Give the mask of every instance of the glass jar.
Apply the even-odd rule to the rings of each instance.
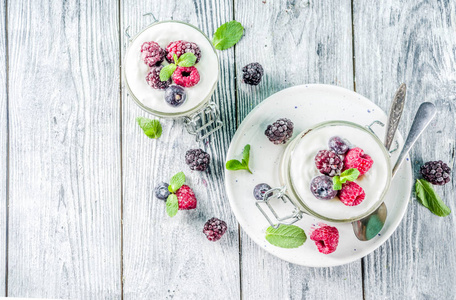
[[[202,140],[220,128],[223,124],[220,119],[220,115],[216,104],[210,101],[216,87],[220,75],[219,59],[216,51],[208,37],[200,30],[194,26],[180,21],[168,20],[153,23],[142,30],[129,40],[129,44],[123,63],[123,74],[128,93],[137,105],[145,111],[157,117],[170,118],[184,118],[184,123],[189,133],[195,135],[198,140]],[[148,86],[145,78],[150,68],[142,61],[140,47],[146,41],[155,41],[164,49],[171,41],[184,40],[197,43],[202,53],[201,60],[196,64],[201,78],[199,83],[192,87],[186,88],[187,98],[183,105],[176,108],[167,104],[164,99],[164,90],[155,90]],[[163,65],[167,63],[165,58]]]
[[[343,121],[330,121],[315,125],[299,134],[289,143],[282,156],[279,171],[281,187],[274,188],[265,193],[264,200],[257,201],[257,206],[275,228],[281,224],[291,224],[301,219],[303,213],[313,216],[325,221],[342,223],[360,220],[375,211],[383,201],[388,190],[392,176],[390,156],[383,144],[370,128],[366,128],[354,123]],[[346,135],[350,135],[352,140],[356,140],[355,146],[363,149],[372,156],[374,163],[372,167],[367,173],[356,180],[365,190],[366,196],[365,200],[357,206],[345,206],[337,197],[330,200],[321,200],[314,197],[310,191],[310,182],[313,177],[321,175],[315,167],[314,158],[318,151],[328,149],[329,138],[336,135],[354,142]],[[292,213],[284,217],[279,216],[268,201],[274,198],[280,198],[285,202],[290,202],[294,208]],[[265,202],[279,223],[273,222],[263,209]]]

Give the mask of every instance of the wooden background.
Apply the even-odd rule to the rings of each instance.
[[[456,299],[456,220],[453,213],[447,218],[435,217],[412,198],[405,218],[390,240],[372,254],[351,264],[330,268],[306,268],[281,261],[257,247],[239,227],[230,209],[223,182],[225,152],[237,127],[253,107],[270,95],[289,86],[306,83],[327,83],[355,90],[387,110],[395,90],[402,81],[408,84],[406,111],[399,129],[404,135],[411,124],[412,116],[422,101],[431,101],[437,105],[440,114],[414,148],[412,156],[416,172],[423,161],[442,159],[455,169],[456,101],[456,1],[374,0],[301,1],[297,0],[199,0],[107,1],[91,0],[69,1],[1,0],[0,12],[0,296],[78,299]],[[158,141],[147,139],[135,122],[136,116],[147,116],[129,99],[121,79],[121,62],[128,44],[124,31],[129,26],[132,35],[154,20],[147,12],[151,12],[160,20],[173,19],[191,23],[210,36],[225,22],[235,19],[245,25],[245,35],[235,47],[220,52],[221,78],[213,98],[220,106],[225,126],[206,143],[197,144],[184,130],[182,121],[162,120],[164,132]],[[163,203],[152,198],[154,183],[167,179],[180,170],[185,170],[199,200],[198,210],[180,213],[173,220],[166,216]],[[209,172],[190,172],[183,159],[187,149],[201,147],[213,157]],[[223,239],[216,243],[209,243],[201,232],[204,222],[213,216],[226,220],[229,228]],[[241,67],[257,60],[265,69],[264,79],[257,88],[241,83]],[[437,190],[451,209],[456,212],[454,181]]]

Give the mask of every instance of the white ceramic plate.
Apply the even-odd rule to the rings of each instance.
[[[354,235],[351,223],[336,223],[324,222],[312,216],[304,214],[303,219],[294,224],[305,230],[308,239],[301,247],[293,249],[284,249],[269,244],[265,238],[265,230],[270,225],[255,205],[252,189],[259,183],[267,183],[274,187],[279,187],[279,162],[286,145],[273,145],[264,134],[267,125],[282,117],[290,118],[294,123],[294,137],[305,129],[323,121],[344,120],[364,125],[369,125],[376,120],[386,123],[386,115],[380,108],[364,97],[352,91],[335,86],[314,84],[291,87],[269,97],[252,110],[242,123],[234,136],[227,154],[227,159],[241,159],[242,150],[247,143],[251,145],[250,167],[254,175],[244,171],[226,171],[225,176],[226,189],[233,212],[243,229],[258,245],[277,257],[295,264],[314,267],[326,267],[344,264],[354,261],[374,251],[388,239],[400,223],[406,211],[413,183],[411,164],[408,157],[393,180],[385,200],[388,211],[388,216],[384,227],[377,237],[365,242],[359,241]],[[327,255],[320,253],[315,244],[310,238],[310,233],[320,222],[336,227],[339,231],[339,243],[336,251]],[[383,140],[385,128],[374,124],[373,130]],[[401,149],[403,142],[402,137],[397,133],[396,138]],[[399,153],[395,151],[391,158],[394,165]]]

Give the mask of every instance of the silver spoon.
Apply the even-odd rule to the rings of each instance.
[[[416,114],[403,148],[392,171],[392,176],[394,176],[408,153],[419,137],[424,131],[436,114],[436,108],[432,103],[424,102],[420,106]],[[370,215],[358,221],[352,222],[353,229],[356,236],[359,240],[364,241],[370,240],[380,232],[384,225],[387,214],[386,206],[383,202],[379,208]]]

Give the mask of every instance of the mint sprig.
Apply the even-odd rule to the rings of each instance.
[[[169,80],[174,72],[177,68],[179,66],[185,67],[189,67],[193,66],[196,62],[197,58],[194,54],[190,52],[185,52],[187,53],[182,54],[178,59],[176,54],[173,54],[173,57],[174,63],[169,64],[162,68],[159,75],[161,81],[165,81]]]
[[[333,177],[333,190],[341,190],[342,188],[342,184],[347,182],[348,181],[354,181],[358,178],[360,174],[359,170],[355,168],[350,168],[352,169],[348,169],[343,172],[342,172],[340,176],[337,175]]]
[[[171,178],[168,188],[171,193],[175,193],[185,182],[186,177],[185,176],[183,172],[180,172],[176,174]]]
[[[176,215],[178,211],[178,200],[176,195],[174,194],[170,194],[167,199],[166,204],[166,211],[169,216],[172,217]]]
[[[175,196],[176,191],[180,188],[185,184],[185,180],[186,178],[184,173],[183,172],[179,172],[172,177],[169,184],[168,189],[171,193],[168,197],[166,203],[166,211],[169,216],[172,217],[176,215],[178,210],[178,200],[176,194]]]
[[[423,179],[417,179],[415,186],[415,190],[417,199],[421,204],[427,208],[434,214],[438,216],[443,217],[448,216],[451,212],[450,208],[446,206],[442,200],[437,194],[430,183]]]
[[[306,234],[305,234],[304,230],[297,226],[293,225],[281,225],[276,229],[271,226],[267,228],[265,237],[268,242],[273,245],[278,247],[285,248],[296,248],[304,244],[307,238]]]
[[[147,136],[152,139],[156,139],[160,137],[162,133],[162,127],[159,121],[157,120],[152,120],[147,118],[141,117],[137,117],[136,120],[138,124]]]
[[[214,34],[212,43],[217,50],[224,50],[229,48],[233,46],[240,40],[243,35],[244,31],[244,27],[238,21],[232,20],[222,25],[218,28]]]
[[[250,149],[250,145],[248,144],[244,147],[243,152],[243,156],[242,161],[236,160],[237,159],[230,160],[226,162],[226,169],[229,170],[246,170],[250,173],[252,174],[251,170],[249,168]]]

